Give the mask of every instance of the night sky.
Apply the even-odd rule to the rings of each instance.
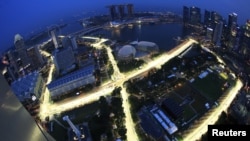
[[[177,13],[182,15],[182,6],[195,6],[200,7],[203,15],[204,10],[215,11],[219,13],[226,19],[228,18],[228,14],[234,12],[238,14],[238,24],[243,25],[247,19],[250,19],[250,0],[1,0],[0,3],[0,46],[0,53],[4,50],[8,48],[13,45],[14,35],[17,33],[21,34],[24,38],[32,34],[40,31],[51,25],[61,23],[68,23],[69,20],[75,19],[75,20],[83,18],[90,15],[108,14],[108,10],[104,7],[110,4],[114,4],[133,3],[135,11],[169,11]]]

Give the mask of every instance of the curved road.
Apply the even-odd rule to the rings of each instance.
[[[70,110],[98,100],[100,96],[103,96],[108,95],[113,91],[114,87],[115,86],[119,86],[122,88],[121,93],[122,98],[123,102],[123,106],[125,115],[125,123],[127,130],[127,140],[130,141],[137,141],[139,140],[134,128],[134,124],[131,116],[130,109],[130,105],[127,99],[128,99],[128,95],[123,85],[124,82],[157,66],[161,66],[162,65],[174,57],[178,55],[188,48],[194,43],[198,43],[195,40],[191,39],[189,39],[185,41],[181,44],[166,53],[161,55],[145,65],[139,70],[132,71],[132,72],[125,75],[120,73],[115,60],[112,54],[112,50],[108,47],[101,44],[107,40],[108,39],[100,39],[98,43],[93,44],[94,47],[99,48],[103,47],[104,46],[107,51],[110,60],[113,66],[114,70],[113,81],[102,85],[100,88],[97,88],[98,91],[85,95],[86,96],[77,97],[69,101],[65,101],[53,104],[50,103],[48,97],[49,95],[47,91],[44,95],[44,100],[41,106],[40,116],[43,121],[46,116],[48,116]],[[52,71],[54,69],[51,69],[51,73]],[[50,81],[48,80],[47,84]],[[96,37],[93,38],[96,39]],[[87,37],[90,38],[92,37]]]

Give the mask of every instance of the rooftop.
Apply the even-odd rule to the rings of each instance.
[[[23,38],[20,34],[16,34],[14,37],[14,44],[18,41],[23,39]]]
[[[12,89],[16,96],[21,100],[30,96],[30,92],[34,89],[38,76],[39,78],[39,74],[36,70],[35,72],[29,74],[21,78],[20,78],[12,83],[11,86]]]
[[[58,79],[53,81],[49,84],[47,86],[49,89],[55,87],[59,86],[61,85],[75,80],[89,75],[92,75],[94,70],[94,65],[91,65],[71,73]]]

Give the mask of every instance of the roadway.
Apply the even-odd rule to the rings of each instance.
[[[188,134],[184,135],[184,137],[183,141],[193,141],[198,140],[200,139],[202,135],[206,133],[208,129],[208,125],[212,125],[216,122],[223,111],[226,111],[234,99],[238,92],[241,88],[243,85],[243,83],[238,79],[235,86],[226,94],[224,95],[228,95],[224,98],[223,98],[221,102],[220,102],[218,107],[216,107],[216,109],[210,113],[209,114],[201,123],[192,129]]]
[[[48,88],[46,87],[44,92],[42,96],[40,97],[43,97],[43,100],[40,107],[40,117],[41,119],[45,119],[46,116],[51,115],[48,113],[51,106],[50,101],[50,94]],[[51,65],[48,76],[46,84],[49,84],[52,80],[52,78],[53,72],[55,68],[54,64],[51,64]]]
[[[197,126],[191,130],[188,134],[184,135],[184,141],[193,141],[198,140],[200,139],[202,135],[206,133],[208,129],[208,125],[213,125],[219,118],[219,117],[223,111],[227,111],[228,108],[231,104],[234,99],[238,93],[238,92],[243,86],[243,84],[240,79],[237,79],[236,83],[237,84],[233,87],[229,89],[231,90],[224,94],[226,96],[222,98],[221,97],[218,107],[215,107],[215,109],[211,110],[211,112],[204,118],[205,119],[199,122],[203,122],[198,125],[194,125],[192,126]],[[203,46],[201,46],[203,49],[211,53],[216,56],[216,57],[220,63],[225,64],[225,62],[216,54],[207,48]]]
[[[132,71],[132,72],[125,74],[120,73],[119,69],[112,53],[111,48],[106,46],[101,43],[105,42],[108,39],[99,39],[98,37],[98,42],[94,43],[93,47],[99,48],[99,49],[104,47],[107,51],[107,53],[114,69],[113,80],[106,83],[87,94],[81,95],[77,97],[59,102],[53,104],[49,102],[49,93],[47,89],[44,94],[44,100],[41,105],[41,109],[40,114],[42,121],[47,116],[51,116],[55,114],[59,114],[65,111],[71,110],[75,108],[80,107],[87,104],[98,100],[100,96],[105,96],[109,95],[113,90],[115,86],[122,88],[121,92],[122,100],[125,116],[125,124],[127,131],[127,140],[139,141],[139,140],[134,128],[134,124],[131,116],[130,109],[130,105],[128,101],[128,95],[125,88],[123,87],[123,83],[128,80],[141,74],[146,72],[151,69],[157,66],[160,66],[167,62],[174,57],[178,55],[190,47],[192,44],[197,43],[195,40],[191,39],[186,40],[181,44],[174,48],[168,52],[163,54],[144,65],[141,69]],[[208,123],[212,120],[213,122],[217,120],[209,118],[207,122],[202,124],[198,130],[193,132],[199,133],[207,128]],[[233,95],[225,99],[229,102],[222,102],[221,106],[222,105],[230,105],[230,103],[235,96]],[[51,66],[50,74],[47,82],[48,84],[51,80],[52,73],[54,68]],[[198,138],[196,134],[187,135],[187,139],[194,138]],[[237,89],[233,89],[231,93],[237,93]],[[238,81],[237,88],[241,86]],[[217,112],[218,116],[221,112]],[[96,37],[92,38],[96,40]],[[90,36],[86,38],[91,38]]]
[[[135,72],[127,74],[125,78],[120,72],[119,69],[117,65],[113,55],[112,54],[112,49],[111,51],[110,47],[104,46],[107,51],[109,58],[110,62],[111,61],[114,71],[114,77],[115,82],[114,82],[116,86],[120,86],[122,88],[121,92],[123,107],[125,115],[125,124],[127,131],[127,140],[131,141],[129,140],[137,141],[139,140],[134,128],[134,122],[133,122],[130,110],[130,105],[128,101],[128,95],[126,91],[126,88],[123,87],[123,83],[131,78],[132,78],[140,74],[145,72],[158,65],[162,65],[191,46],[194,42],[195,43],[197,42],[191,39],[186,41],[172,50],[171,49],[171,54],[168,53],[164,54],[157,59],[156,59],[149,63],[141,69]],[[100,43],[103,42],[105,40],[104,38],[102,42],[102,39],[99,43],[93,44],[93,47],[97,47],[98,48],[102,47]]]

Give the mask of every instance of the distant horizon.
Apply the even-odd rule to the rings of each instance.
[[[168,1],[156,0],[155,1],[149,0],[140,0],[136,1],[128,0],[124,0],[116,1],[118,0],[97,1],[99,0],[85,1],[80,0],[70,1],[65,0],[63,1],[57,1],[41,0],[33,1],[25,0],[21,1],[15,0],[2,0],[0,3],[0,18],[4,19],[0,24],[0,32],[3,38],[0,38],[1,47],[0,48],[0,55],[4,51],[12,47],[15,34],[20,34],[25,39],[33,33],[38,33],[38,31],[45,30],[47,26],[54,24],[67,23],[72,19],[81,19],[85,16],[93,15],[108,14],[108,10],[104,7],[107,5],[113,4],[130,3],[134,4],[134,8],[135,12],[142,11],[154,11],[158,12],[163,11],[168,11],[173,12],[177,14],[182,14],[182,10],[183,6],[195,6],[201,8],[202,17],[205,9],[209,11],[215,11],[222,15],[224,19],[228,20],[228,14],[233,13],[238,14],[238,22],[239,26],[244,25],[247,19],[250,19],[249,12],[250,14],[250,9],[247,7],[250,3],[246,0],[237,1],[235,0],[227,1],[229,0],[211,0],[207,1],[193,0]],[[76,21],[70,21],[71,23]]]

